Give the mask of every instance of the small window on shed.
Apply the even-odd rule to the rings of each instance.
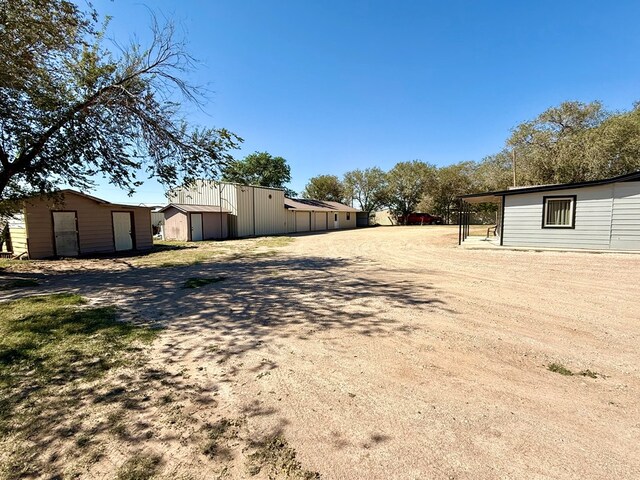
[[[575,224],[575,197],[544,197],[543,220],[543,228],[574,228]]]
[[[336,212],[334,215],[334,221],[338,221],[338,215]]]
[[[350,213],[347,213],[346,216],[346,220],[349,221],[350,219]]]

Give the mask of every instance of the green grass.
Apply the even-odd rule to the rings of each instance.
[[[129,458],[118,470],[115,478],[118,480],[147,480],[152,478],[157,472],[161,458],[158,456],[138,453]]]
[[[33,279],[18,279],[10,281],[0,284],[0,290],[10,290],[14,289],[32,287],[40,285],[38,281]]]
[[[558,363],[552,363],[547,367],[549,371],[563,375],[568,376],[572,376],[574,375],[572,371],[567,368],[563,365]]]
[[[553,363],[548,365],[547,369],[553,372],[558,373],[562,375],[568,376],[572,376],[577,375],[592,378],[596,378],[600,377],[602,378],[606,378],[605,376],[599,373],[593,371],[589,369],[583,370],[576,373],[567,368],[563,365],[558,363]]]
[[[190,278],[183,284],[182,288],[186,289],[189,288],[198,288],[207,285],[223,281],[227,277],[221,276],[215,277],[194,277]]]
[[[134,343],[151,341],[157,334],[157,330],[118,321],[116,309],[109,307],[89,307],[83,297],[73,294],[41,295],[2,303],[0,310],[0,433],[9,432],[35,435],[45,432],[47,423],[53,429],[56,421],[72,417],[80,397],[69,390],[80,382],[99,378],[112,369],[135,361],[139,354]]]

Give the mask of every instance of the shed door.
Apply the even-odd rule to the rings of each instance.
[[[339,229],[339,218],[338,213],[334,213],[334,229]]]
[[[198,213],[191,213],[191,241],[203,241],[203,233],[202,214]]]
[[[79,252],[77,222],[76,212],[53,212],[53,220],[55,244],[55,251],[57,256],[77,256]]]
[[[112,217],[114,237],[115,249],[117,251],[123,251],[132,250],[133,248],[132,216],[131,212],[112,212]]]

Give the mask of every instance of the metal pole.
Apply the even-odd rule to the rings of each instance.
[[[458,214],[459,234],[459,245],[461,245],[462,241],[462,223],[461,219],[462,207],[462,199],[459,199],[458,210]]]
[[[515,187],[517,186],[516,175],[516,154],[515,149],[512,149],[512,160],[513,180],[513,186]]]

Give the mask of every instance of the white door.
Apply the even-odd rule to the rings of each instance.
[[[338,213],[334,213],[334,229],[339,229],[339,220]]]
[[[55,243],[55,252],[57,256],[77,256],[79,252],[77,222],[76,212],[53,212],[53,220]]]
[[[115,250],[118,251],[125,251],[133,249],[133,236],[131,218],[131,212],[112,212],[113,230],[114,234]]]
[[[192,213],[191,216],[191,241],[203,241],[203,231],[202,218],[202,214],[198,213]]]

